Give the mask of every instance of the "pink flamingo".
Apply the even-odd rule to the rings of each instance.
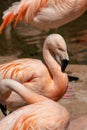
[[[31,90],[35,92],[45,96],[54,100],[58,100],[63,96],[67,89],[68,83],[67,73],[61,72],[64,71],[69,60],[66,44],[64,40],[60,35],[56,34],[50,34],[46,39],[44,43],[43,50],[43,55],[46,65],[43,64],[40,60],[27,58],[23,59],[19,59],[11,62],[9,63],[1,64],[0,67],[0,80],[5,79],[13,79],[21,83],[26,87]],[[26,104],[22,98],[18,95],[16,93],[12,92],[9,97],[4,104],[3,99],[3,98],[1,95],[0,102],[3,105],[7,104],[6,105],[9,111],[12,111]],[[1,94],[1,90],[0,92]],[[61,69],[62,67],[62,70]]]
[[[43,129],[50,130],[65,130],[67,127],[67,130],[82,130],[82,129],[86,130],[87,126],[87,115],[81,117],[74,120],[69,123],[70,117],[69,112],[62,106],[50,99],[48,99],[48,98],[33,92],[33,91],[28,89],[18,82],[10,79],[5,79],[0,81],[0,90],[2,93],[2,95],[5,94],[4,99],[3,99],[5,103],[5,101],[9,96],[13,89],[13,91],[14,91],[24,99],[27,103],[28,104],[32,104],[23,107],[17,110],[10,114],[6,117],[0,121],[0,129],[3,130],[23,130],[45,130]]]
[[[40,28],[44,29],[57,28],[77,18],[84,13],[87,9],[87,0],[22,0],[19,2],[17,2],[12,5],[8,10],[4,11],[3,22],[0,28],[0,32],[2,32],[5,27],[5,26],[10,24],[15,20],[14,26],[16,26],[16,25],[19,21],[23,21],[23,22],[28,24],[32,24],[37,27]]]
[[[0,121],[0,129],[3,130],[37,130],[65,130],[68,126],[70,118],[69,112],[62,106],[54,101],[48,98],[34,92],[23,86],[23,85],[16,81],[9,79],[5,79],[0,81],[0,88],[2,92],[2,96],[4,92],[5,96],[3,96],[3,98],[4,102],[9,96],[13,89],[13,91],[14,91],[19,95],[29,104],[31,103],[31,105],[28,105],[21,108],[13,112],[6,117]]]

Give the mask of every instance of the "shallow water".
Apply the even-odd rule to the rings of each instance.
[[[40,30],[36,29],[36,28],[29,25],[28,26],[23,24],[24,23],[19,23],[15,29],[14,30],[12,26],[6,28],[6,29],[0,37],[0,55],[7,55],[12,54],[17,55],[18,58],[23,57],[30,57],[43,59],[42,56],[42,44],[47,36],[48,35],[55,32],[55,30],[51,30],[48,32],[44,32]],[[70,63],[77,64],[87,64],[87,12],[81,16],[81,17],[74,21],[66,25],[65,25],[57,30],[56,29],[56,33],[58,33],[62,35],[66,41],[70,58]],[[3,10],[7,9],[11,3],[14,1],[9,0],[6,2],[7,1],[2,1],[0,0],[0,22],[1,24],[1,19]]]

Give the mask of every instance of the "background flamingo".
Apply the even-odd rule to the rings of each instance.
[[[20,21],[22,21],[29,24],[33,24],[35,26],[39,28],[45,29],[56,28],[61,26],[77,18],[83,13],[87,10],[87,0],[32,0],[34,1],[28,0],[22,0],[19,2],[17,2],[12,5],[9,9],[4,12],[3,21],[3,22],[0,28],[0,32],[2,32],[5,27],[5,26],[11,24],[15,19],[14,27]]]
[[[28,58],[16,60],[9,63],[4,64],[0,65],[0,80],[8,78],[8,79],[12,79],[16,80],[21,83],[28,88],[35,92],[50,98],[54,100],[58,100],[63,96],[67,89],[68,85],[68,81],[67,74],[63,73],[61,70],[62,67],[63,72],[69,60],[66,44],[64,40],[60,35],[56,34],[51,34],[53,35],[48,36],[45,41],[44,43],[43,50],[43,55],[46,65],[43,64],[40,60],[34,59],[30,59]],[[8,109],[8,110],[12,111],[26,104],[20,96],[13,92],[12,92],[8,99],[7,99],[5,103],[3,102],[3,98],[1,95],[0,102],[3,105],[7,104],[6,105]],[[56,60],[54,59],[55,57],[56,59]],[[5,97],[4,93],[3,94]],[[0,92],[1,94],[1,90]]]
[[[22,130],[65,130],[68,125],[70,119],[69,112],[62,106],[55,102],[50,99],[49,99],[30,90],[25,87],[21,84],[16,81],[14,81],[10,79],[5,79],[0,81],[0,89],[2,90],[2,94],[3,96],[3,92],[7,95],[4,98],[5,101],[7,97],[8,97],[12,90],[13,90],[17,93],[29,104],[31,103],[31,105],[28,105],[21,108],[15,111],[0,121],[0,129],[3,130]]]

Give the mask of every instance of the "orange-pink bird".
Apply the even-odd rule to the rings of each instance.
[[[3,130],[39,130],[66,130],[67,127],[67,130],[82,130],[82,129],[86,130],[87,128],[87,115],[81,117],[74,120],[69,124],[70,116],[68,111],[62,106],[50,99],[48,99],[48,98],[33,92],[33,91],[28,89],[25,87],[20,83],[11,79],[5,79],[0,81],[0,90],[2,93],[1,92],[2,96],[4,92],[5,96],[3,98],[5,99],[3,99],[5,103],[5,101],[9,96],[12,91],[14,91],[24,99],[27,103],[28,104],[32,104],[23,107],[13,112],[6,117],[0,121],[0,129]]]
[[[43,55],[46,65],[41,62],[41,61],[37,59],[33,59],[29,58],[21,59],[16,60],[9,63],[1,64],[0,67],[0,80],[5,79],[13,79],[19,82],[29,89],[46,97],[50,98],[54,100],[58,100],[63,96],[67,89],[68,85],[68,81],[67,74],[61,71],[63,70],[64,70],[69,60],[66,44],[62,36],[61,36],[57,34],[50,34],[46,39],[44,43],[43,50]],[[26,104],[22,98],[18,95],[16,93],[12,92],[9,97],[4,104],[3,98],[1,95],[0,102],[3,105],[7,104],[6,105],[9,111],[12,111]],[[0,92],[1,94],[1,90]],[[62,70],[61,69],[62,67]],[[4,93],[3,94],[4,96]]]
[[[37,27],[40,28],[44,29],[57,28],[77,18],[84,13],[87,9],[87,0],[20,0],[22,1],[13,3],[12,8],[11,6],[8,10],[4,11],[3,20],[3,22],[0,28],[0,32],[2,32],[5,27],[5,26],[10,24],[14,21],[15,21],[14,26],[20,21],[22,21],[27,24],[32,24]]]
[[[24,99],[27,103],[32,105],[29,105],[22,107],[19,109],[13,112],[6,117],[0,121],[0,129],[3,130],[66,130],[66,129],[68,126],[70,118],[69,112],[64,107],[52,100],[48,98],[34,92],[23,86],[23,85],[16,81],[9,79],[5,79],[0,81],[0,90],[3,92],[1,93],[3,96],[3,93],[6,95],[2,98],[4,98],[4,102],[9,96],[9,95],[12,91],[12,90],[14,91]]]

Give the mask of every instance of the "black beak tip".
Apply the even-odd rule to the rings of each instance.
[[[0,106],[0,108],[2,112],[6,117],[7,115],[7,110],[5,105],[4,107],[1,103]]]
[[[69,60],[65,59],[62,61],[62,64],[61,68],[62,72],[64,72],[69,62]]]

